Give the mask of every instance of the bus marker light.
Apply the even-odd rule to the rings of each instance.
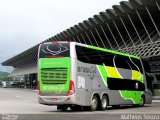
[[[69,90],[68,89],[67,96],[71,95],[75,93],[74,83],[71,79],[70,81]]]
[[[40,84],[38,80],[37,83],[38,95],[42,96],[42,94],[40,90]]]

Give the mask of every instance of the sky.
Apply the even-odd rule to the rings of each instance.
[[[59,33],[68,28],[73,26],[78,23],[88,19],[90,17],[91,17],[96,14],[107,9],[112,8],[113,5],[118,4],[122,0],[0,0],[0,63],[2,62],[1,57],[3,61],[16,55],[49,38]]]

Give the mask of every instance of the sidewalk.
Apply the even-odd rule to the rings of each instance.
[[[154,96],[153,95],[152,100],[160,100],[160,96]]]
[[[152,102],[160,102],[160,96],[153,96],[152,98]]]

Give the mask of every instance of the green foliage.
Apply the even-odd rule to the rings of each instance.
[[[9,73],[0,71],[0,81],[4,80],[7,81],[11,80],[11,77],[8,77]]]

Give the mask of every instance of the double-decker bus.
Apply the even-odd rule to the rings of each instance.
[[[122,105],[137,105],[142,106],[145,104],[150,104],[152,101],[152,94],[147,85],[146,74],[142,62],[140,58],[136,56],[115,51],[75,42],[49,42],[43,43],[39,46],[38,59],[38,100],[40,104],[49,105],[55,105],[60,110],[65,110],[70,107],[72,110],[76,110],[80,108],[89,108],[92,112],[98,109],[105,110],[107,109],[107,106],[112,106],[114,107]]]

